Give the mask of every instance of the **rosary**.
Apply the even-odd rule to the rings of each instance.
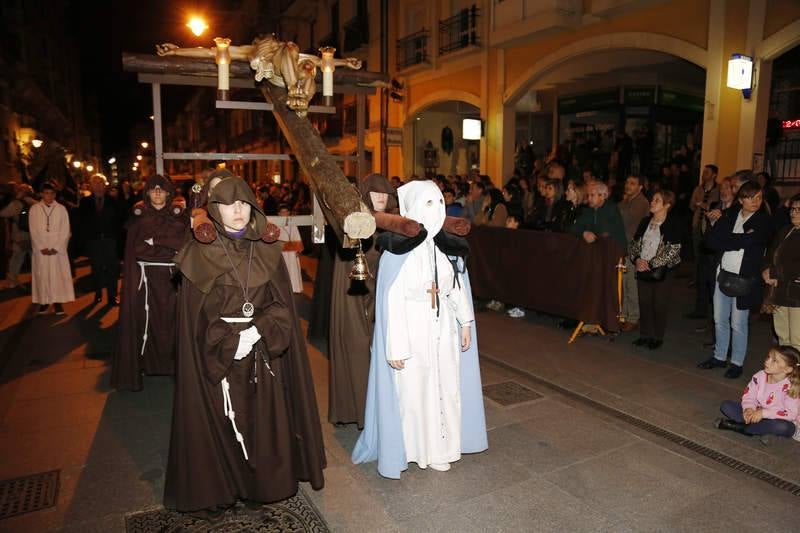
[[[244,302],[242,306],[242,312],[243,316],[249,318],[253,316],[254,312],[254,305],[249,300],[249,280],[251,269],[254,244],[251,240],[250,245],[246,283],[242,283],[239,273],[230,256],[226,246],[223,242],[224,238],[218,238],[217,240],[223,248],[230,264],[235,277],[242,290]]]
[[[42,204],[42,208],[44,213],[46,217],[46,232],[50,232],[50,218],[54,209],[55,206],[50,206],[49,213],[48,211],[45,207],[46,204]]]

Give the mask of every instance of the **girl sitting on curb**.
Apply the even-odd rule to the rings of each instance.
[[[757,372],[751,379],[743,394],[741,403],[733,401],[724,401],[720,408],[725,417],[717,420],[715,425],[718,429],[731,430],[747,435],[792,437],[797,429],[794,422],[798,417],[800,405],[800,351],[790,346],[777,346],[770,350],[764,364],[764,370]]]

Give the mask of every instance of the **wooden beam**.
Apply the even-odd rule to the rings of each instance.
[[[161,56],[146,54],[122,53],[123,70],[143,74],[172,75],[214,80],[217,76],[217,66],[213,59],[194,58],[175,56]],[[374,93],[375,87],[388,82],[388,76],[380,73],[344,68],[337,68],[334,73],[334,91],[343,93],[352,92],[363,92],[357,89],[364,89]],[[248,63],[241,61],[233,61],[230,66],[230,77],[231,87],[237,87],[236,81],[253,82],[254,74]],[[322,75],[318,68],[316,82],[321,88],[322,80]]]
[[[375,221],[362,201],[357,190],[346,178],[333,157],[328,151],[319,134],[308,119],[300,117],[286,106],[287,94],[285,89],[262,83],[261,90],[267,101],[274,105],[273,112],[277,122],[305,174],[309,179],[327,220],[341,242],[346,246],[352,245],[346,237],[365,238],[375,232]]]

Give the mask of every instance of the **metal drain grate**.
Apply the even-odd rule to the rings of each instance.
[[[800,485],[777,476],[755,466],[748,464],[723,453],[698,443],[680,435],[587,397],[489,356],[481,354],[480,357],[498,366],[513,372],[592,408],[647,432],[660,437],[703,456],[762,481],[796,496],[800,496]]]
[[[542,398],[542,395],[518,383],[511,381],[483,386],[483,395],[499,404],[503,406],[513,405]]]
[[[41,473],[9,480],[0,481],[0,519],[5,519],[14,516],[48,508],[56,504],[59,486],[59,470]]]

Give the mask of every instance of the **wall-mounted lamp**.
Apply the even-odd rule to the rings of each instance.
[[[87,165],[86,168],[87,172],[93,172],[94,168],[94,166],[92,165]]]
[[[31,140],[31,143],[33,147],[38,149],[39,148],[43,145],[43,141],[41,139],[35,138]]]
[[[482,124],[481,120],[477,119],[473,119],[465,118],[462,122],[462,139],[467,140],[480,140],[482,136]]]
[[[73,167],[77,169],[80,168],[81,168],[82,164],[81,161],[77,160],[74,160],[72,163]]]
[[[751,94],[752,87],[753,67],[753,58],[740,54],[734,54],[728,63],[727,87],[735,89],[741,90],[745,99],[749,99]]]
[[[218,65],[218,100],[229,100],[229,71],[231,58],[229,47],[232,39],[216,37],[214,40],[216,46],[215,57],[216,64]]]
[[[115,157],[111,157],[108,161],[109,166],[110,165],[114,165],[116,163],[116,159]]]
[[[334,54],[336,50],[334,47],[327,46],[319,49],[322,57],[321,63],[320,65],[323,77],[323,93],[324,103],[327,107],[333,105],[333,74],[335,69],[334,58]]]

